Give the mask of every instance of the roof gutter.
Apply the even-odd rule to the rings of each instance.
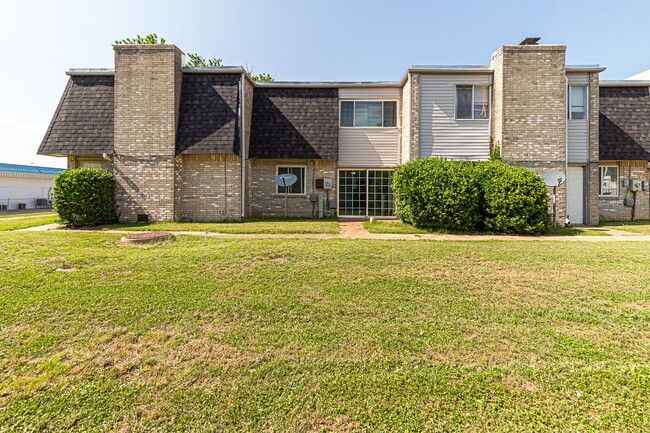
[[[650,80],[602,80],[598,83],[600,87],[650,87]]]

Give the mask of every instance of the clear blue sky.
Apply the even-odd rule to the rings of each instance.
[[[64,166],[63,158],[37,157],[35,153],[68,79],[63,71],[73,67],[113,67],[112,43],[115,39],[156,32],[185,51],[223,58],[226,65],[246,65],[256,72],[270,72],[279,80],[399,80],[410,64],[489,64],[491,53],[503,44],[516,44],[526,36],[541,36],[543,43],[567,44],[567,62],[573,64],[600,64],[608,68],[600,77],[604,79],[620,79],[650,68],[650,1],[581,1],[577,0],[495,1],[371,1],[337,0],[317,1],[167,1],[40,1],[22,1],[4,3],[0,17],[0,59],[0,162]]]

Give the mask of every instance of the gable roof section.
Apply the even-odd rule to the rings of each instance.
[[[241,74],[203,74],[183,73],[176,147],[176,153],[193,154],[238,154],[240,146],[238,122],[239,85]]]
[[[650,161],[650,93],[648,87],[600,87],[599,145],[599,156],[601,160],[641,160]]]
[[[110,76],[70,76],[62,97],[37,153],[43,155],[91,154],[113,153],[114,89],[114,78]]]
[[[338,160],[338,88],[296,88],[260,87],[255,89],[253,100],[250,146],[250,158],[274,158]]]

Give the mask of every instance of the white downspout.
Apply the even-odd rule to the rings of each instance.
[[[241,110],[240,117],[241,126],[240,129],[241,133],[240,142],[241,170],[241,219],[245,218],[246,200],[246,138],[245,106],[245,83],[246,77],[245,72],[242,72],[241,78],[240,99],[241,97],[240,110]]]

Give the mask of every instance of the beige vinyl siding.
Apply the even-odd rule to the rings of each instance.
[[[475,119],[469,120],[455,119],[455,98],[457,85],[489,85],[491,76],[487,74],[468,75],[464,74],[453,75],[449,74],[439,75],[430,74],[420,76],[420,126],[419,130],[420,142],[420,157],[430,157],[434,156],[454,159],[485,160],[489,158],[490,119]]]
[[[399,100],[401,89],[398,87],[390,88],[339,88],[339,99],[343,100],[346,99],[359,99],[361,100],[368,99]]]
[[[399,162],[399,128],[360,128],[339,128],[339,167],[363,167],[384,168],[397,166]]]
[[[399,127],[345,127],[339,129],[339,167],[357,167],[388,168],[397,166],[399,162]],[[401,88],[344,88],[339,90],[339,100],[382,100],[399,101]],[[397,118],[399,123],[401,108],[397,102]]]
[[[587,85],[589,81],[587,73],[570,73],[572,74],[567,74],[567,78],[568,84],[576,84]]]
[[[588,161],[588,119],[572,119],[567,121],[568,123],[567,133],[568,141],[568,163],[580,163]]]
[[[568,152],[567,157],[569,163],[582,163],[588,161],[588,119],[567,119],[567,140]],[[567,81],[569,85],[588,85],[588,74],[584,73],[577,73],[575,74],[567,74]]]

